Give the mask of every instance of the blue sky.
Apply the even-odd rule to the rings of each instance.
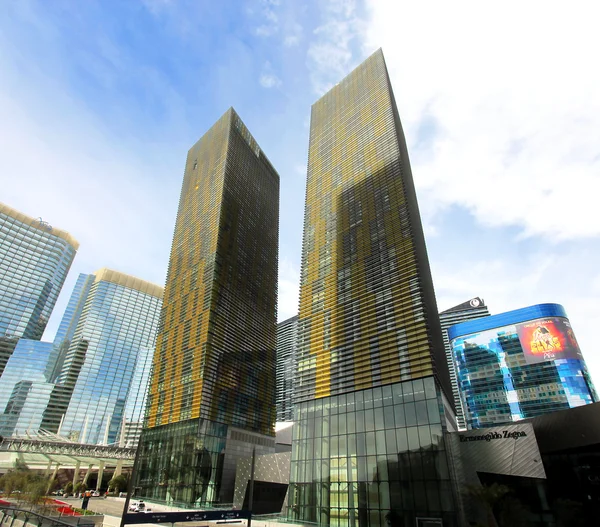
[[[107,266],[163,285],[186,151],[229,106],[234,106],[281,176],[279,320],[296,313],[310,106],[323,93],[378,47],[383,47],[409,146],[440,311],[474,296],[483,296],[493,314],[541,302],[561,302],[567,310],[594,378],[600,383],[600,366],[596,330],[600,317],[600,215],[596,197],[600,191],[600,74],[595,66],[600,42],[594,24],[596,8],[590,2],[570,2],[568,12],[551,2],[504,2],[501,11],[480,2],[416,2],[384,0],[237,0],[218,2],[183,0],[52,0],[7,0],[0,6],[0,201],[71,232],[82,245],[45,337],[52,338],[77,274]]]

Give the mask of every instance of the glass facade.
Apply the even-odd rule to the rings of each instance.
[[[0,376],[20,337],[21,338],[40,340],[79,245],[73,237],[64,231],[54,228],[40,218],[35,219],[0,203]]]
[[[455,428],[451,385],[427,254],[405,139],[382,52],[378,50],[312,106],[298,325],[298,359],[295,392],[295,438],[292,449],[292,471],[288,508],[291,519],[340,526],[416,525],[419,518],[443,520],[445,525],[455,525],[455,515],[442,434]]]
[[[110,444],[118,441],[127,397],[138,398],[137,390],[145,391],[146,386],[133,385],[132,381],[139,356],[146,357],[149,349],[154,347],[159,316],[162,303],[162,288],[148,282],[108,269],[102,269],[94,274],[94,279],[79,317],[58,378],[56,396],[69,403],[58,433],[74,441],[96,444]]]
[[[455,508],[444,438],[445,427],[444,408],[440,405],[441,395],[432,376],[421,379],[399,383],[298,404],[296,410],[290,483],[292,514],[296,520],[335,526],[374,526],[385,525],[414,526],[417,518],[439,518],[447,525],[455,525]]]
[[[132,447],[137,447],[143,426],[149,381],[154,353],[154,348],[140,348],[138,355],[125,408],[125,417],[124,422],[125,426],[121,430],[121,435],[119,441],[123,446]]]
[[[279,176],[234,110],[230,108],[188,152],[165,288],[165,298],[149,390],[145,426],[140,443],[144,466],[157,467],[167,460],[190,454],[197,470],[201,470],[207,444],[206,431],[215,430],[229,434],[222,465],[212,464],[208,485],[212,490],[206,493],[196,480],[172,478],[165,481],[157,470],[134,469],[134,479],[139,495],[168,502],[181,502],[188,506],[232,501],[236,456],[252,454],[232,439],[233,427],[246,431],[240,437],[257,438],[274,449],[276,350],[276,327]]]
[[[542,414],[596,402],[597,396],[574,334],[563,307],[556,304],[541,304],[453,326],[448,331],[455,359],[458,379],[468,427],[479,428],[537,416]]]
[[[489,311],[483,300],[477,297],[440,313],[439,317],[443,335],[446,352],[449,373],[451,379],[454,403],[456,411],[456,419],[458,430],[466,430],[466,424],[464,412],[454,361],[454,357],[448,334],[448,328],[459,323],[477,319],[484,317],[489,316]]]
[[[14,351],[7,363],[0,380],[0,436],[22,435],[29,430],[36,431],[40,428],[42,413],[48,403],[53,386],[48,380],[46,375],[48,362],[52,351],[52,343],[43,342],[29,339],[19,339]]]
[[[277,326],[277,358],[276,381],[277,385],[276,400],[277,412],[276,419],[278,422],[293,421],[293,401],[294,379],[297,355],[297,327],[298,317],[295,316],[287,320],[280,322]]]

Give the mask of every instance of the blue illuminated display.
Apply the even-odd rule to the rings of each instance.
[[[448,329],[456,365],[458,381],[469,428],[485,427],[532,417],[542,414],[596,402],[597,396],[564,308],[557,304],[540,304],[533,306],[456,325]]]

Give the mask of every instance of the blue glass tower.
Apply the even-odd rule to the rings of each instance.
[[[0,381],[0,436],[20,435],[29,430],[36,431],[40,428],[43,411],[50,399],[54,385],[48,382],[46,371],[53,344],[29,339],[20,339],[7,363]]]
[[[597,395],[564,308],[557,304],[540,304],[456,325],[447,329],[454,355],[458,381],[466,417],[468,428],[486,427],[537,416],[542,414],[592,403],[598,401]]]
[[[153,350],[162,301],[163,287],[108,269],[102,269],[95,273],[80,314],[76,315],[77,309],[72,310],[77,321],[74,329],[65,323],[65,339],[70,340],[57,380],[55,404],[58,410],[68,402],[68,406],[57,432],[73,440],[88,443],[114,443],[118,441],[128,396],[138,400],[137,390],[146,390],[146,385],[135,385],[132,381],[136,365],[141,357],[143,363],[148,363],[148,349]],[[54,413],[46,427],[54,431],[59,411]]]
[[[0,376],[19,338],[40,340],[79,245],[69,233],[53,227],[40,218],[35,219],[0,203]]]

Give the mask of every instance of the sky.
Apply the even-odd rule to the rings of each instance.
[[[597,335],[600,313],[600,94],[598,9],[593,2],[519,2],[364,0],[232,0],[223,2],[196,0],[4,0],[0,6],[0,201],[73,234],[81,245],[44,337],[52,339],[78,274],[107,267],[164,285],[186,152],[231,105],[235,108],[281,176],[278,319],[283,320],[297,313],[306,166],[311,104],[379,47],[383,49],[407,140],[440,311],[476,296],[484,298],[492,314],[544,302],[557,302],[565,306],[595,383],[600,383],[600,358]]]

